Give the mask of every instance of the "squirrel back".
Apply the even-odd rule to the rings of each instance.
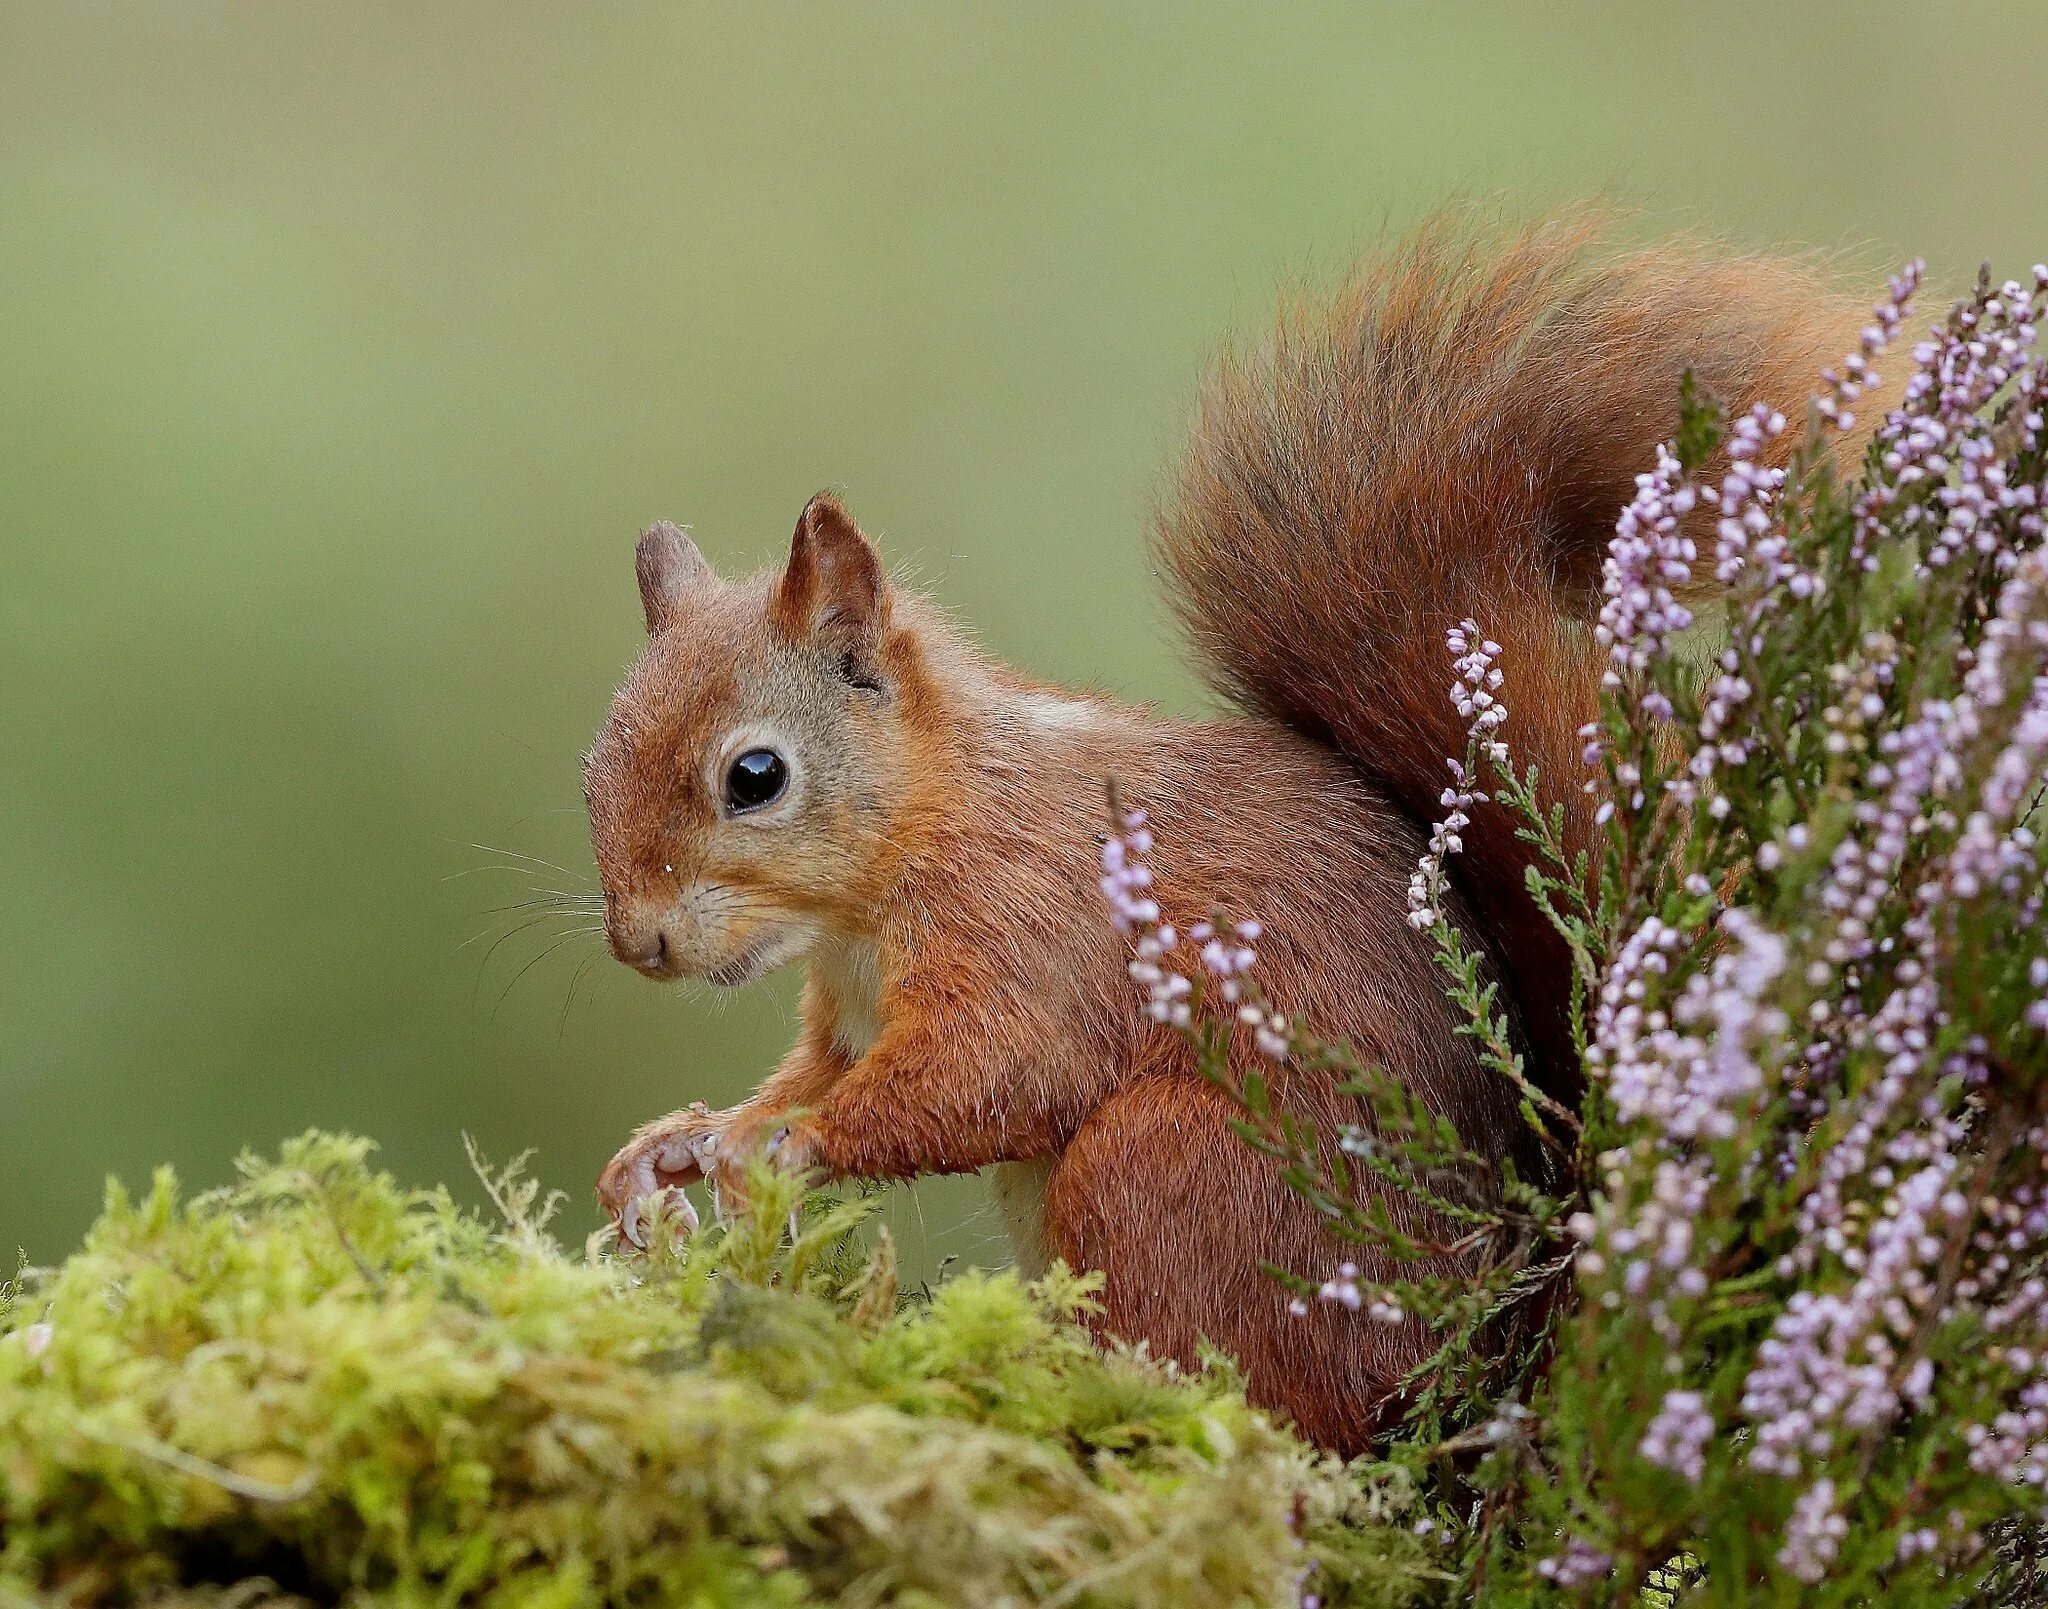
[[[1658,444],[1674,434],[1683,372],[1732,412],[1764,401],[1797,419],[1821,369],[1854,348],[1862,311],[1801,260],[1728,254],[1683,241],[1630,251],[1607,247],[1598,217],[1558,218],[1507,233],[1454,211],[1358,266],[1333,295],[1288,306],[1262,347],[1221,363],[1204,395],[1177,485],[1155,521],[1155,544],[1176,607],[1220,692],[1340,751],[1423,824],[1439,815],[1449,758],[1465,752],[1464,722],[1452,706],[1446,630],[1469,615],[1504,648],[1506,737],[1517,769],[1536,764],[1547,798],[1565,805],[1567,846],[1583,848],[1591,832],[1578,730],[1596,711],[1603,657],[1591,634],[1607,540]],[[1524,890],[1530,851],[1498,806],[1481,806],[1451,869],[1518,1003],[1540,1081],[1567,1094],[1572,1076],[1565,946]]]

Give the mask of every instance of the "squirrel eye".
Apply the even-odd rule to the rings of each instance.
[[[742,753],[730,765],[724,785],[726,807],[733,813],[745,813],[766,806],[781,796],[787,786],[788,768],[782,757],[771,749],[757,748]]]

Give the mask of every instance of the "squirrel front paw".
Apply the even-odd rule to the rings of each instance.
[[[642,1126],[604,1169],[598,1182],[598,1198],[615,1221],[621,1242],[643,1251],[648,1246],[642,1203],[657,1197],[694,1232],[700,1221],[683,1188],[702,1179],[710,1183],[714,1208],[723,1216],[746,1199],[745,1171],[750,1159],[761,1152],[776,1166],[810,1179],[819,1173],[813,1126],[805,1119],[794,1122],[746,1106],[716,1111],[699,1102]]]
[[[735,1118],[735,1110],[713,1111],[700,1101],[640,1127],[601,1172],[597,1187],[600,1202],[616,1223],[622,1241],[644,1250],[647,1244],[641,1203],[657,1196],[694,1231],[698,1217],[683,1188],[711,1172],[719,1144]]]

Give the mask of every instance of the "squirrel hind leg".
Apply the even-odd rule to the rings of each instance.
[[[1308,1440],[1348,1455],[1364,1449],[1393,1381],[1421,1355],[1415,1338],[1314,1303],[1306,1316],[1289,1313],[1289,1292],[1259,1266],[1267,1260],[1324,1278],[1349,1251],[1323,1230],[1313,1212],[1228,1125],[1236,1109],[1221,1091],[1189,1074],[1146,1075],[1109,1097],[1091,1113],[1051,1168],[1044,1191],[1043,1234],[1048,1255],[1106,1275],[1095,1329],[1192,1368],[1206,1342],[1240,1363],[1252,1402],[1291,1420]]]

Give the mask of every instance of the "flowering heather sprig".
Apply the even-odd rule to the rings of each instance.
[[[1283,1062],[1295,1055],[1295,1027],[1284,1014],[1272,1009],[1261,1000],[1249,998],[1237,1007],[1238,1022],[1252,1031],[1255,1048],[1270,1060]]]
[[[1638,1450],[1645,1459],[1696,1483],[1705,1471],[1706,1450],[1716,1427],[1701,1392],[1685,1389],[1667,1390],[1657,1413],[1646,1428]]]
[[[1759,403],[1731,425],[1725,447],[1730,467],[1712,498],[1716,506],[1716,578],[1724,584],[1734,582],[1751,563],[1762,565],[1768,581],[1775,582],[1783,573],[1784,543],[1773,535],[1773,508],[1786,479],[1785,471],[1764,465],[1762,455],[1769,442],[1784,433],[1785,416]]]
[[[1231,924],[1207,920],[1191,923],[1185,937],[1164,917],[1155,895],[1155,877],[1147,859],[1156,843],[1146,812],[1139,809],[1124,810],[1112,799],[1113,831],[1106,835],[1100,853],[1100,886],[1115,926],[1132,942],[1129,974],[1142,992],[1142,1011],[1152,1021],[1177,1031],[1192,1032],[1197,1025],[1195,969],[1199,970],[1214,998],[1231,1008],[1234,1020],[1251,1031],[1256,1048],[1269,1059],[1283,1062],[1293,1054],[1295,1029],[1284,1014],[1268,1007],[1247,982],[1263,930],[1259,922],[1250,918]]]
[[[1143,1011],[1151,1020],[1165,1026],[1184,1029],[1192,1025],[1192,984],[1187,976],[1173,967],[1169,958],[1179,945],[1179,934],[1164,919],[1153,892],[1154,876],[1145,859],[1155,845],[1145,812],[1135,809],[1121,814],[1117,829],[1106,836],[1100,854],[1102,873],[1099,886],[1110,907],[1112,922],[1132,941],[1133,957],[1127,968],[1143,993]]]
[[[1808,965],[1809,982],[1819,984],[1877,958],[1880,941],[1893,957],[1896,986],[1871,1016],[1859,1011],[1840,1026],[1842,1044],[1874,1054],[1882,1071],[1851,1107],[1852,1121],[1820,1163],[1817,1183],[1800,1210],[1807,1238],[1792,1257],[1806,1266],[1842,1209],[1842,1183],[1860,1173],[1886,1127],[1930,1064],[1943,1020],[1937,979],[1939,922],[1994,888],[2021,907],[2023,932],[2036,925],[2023,917],[2041,882],[2033,831],[2022,818],[2048,763],[2048,681],[2040,673],[2048,652],[2048,619],[2044,614],[2048,559],[2037,549],[2016,562],[1975,650],[1965,648],[1961,688],[1953,698],[1936,699],[1879,745],[1880,758],[1867,773],[1883,797],[1859,809],[1856,826],[1839,842],[1812,896],[1829,923],[1819,955]],[[1971,752],[2022,687],[2024,703],[1982,773],[1973,807],[1966,796],[1972,773]],[[1946,840],[1948,853],[1901,887],[1911,851]],[[1877,938],[1880,912],[1903,895],[1905,910],[1895,935]],[[2048,968],[2029,967],[2029,984],[2038,992]]]
[[[1654,727],[1686,712],[1684,765],[1661,781],[1662,792],[1681,811],[1704,807],[1710,822],[1725,822],[1732,806],[1722,776],[1746,765],[1774,766],[1774,746],[1786,743],[1811,712],[1802,712],[1799,682],[1768,690],[1758,687],[1759,657],[1772,651],[1774,633],[1800,634],[1827,592],[1834,556],[1798,539],[1777,513],[1791,473],[1764,461],[1787,427],[1783,414],[1757,403],[1720,429],[1706,429],[1688,390],[1678,439],[1657,448],[1657,469],[1639,478],[1637,497],[1618,522],[1605,575],[1606,600],[1596,634],[1610,649],[1609,694],[1626,691],[1636,724],[1620,747],[1597,723],[1586,730],[1588,764],[1609,758],[1609,801],[1601,806],[1603,825],[1619,803],[1636,813],[1645,806],[1644,776],[1661,770]],[[1696,503],[1714,513],[1714,578],[1730,595],[1729,641],[1707,676],[1698,679],[1672,659],[1672,640],[1693,621],[1677,594],[1694,579],[1695,555],[1682,521]],[[1870,363],[1895,336],[1919,279],[1917,266],[1895,280],[1853,353],[1825,374],[1814,408],[1823,427],[1845,432],[1855,422],[1848,406],[1880,381]],[[1718,484],[1695,483],[1686,470],[1718,438],[1728,465]],[[1794,462],[1799,474],[1816,458],[1817,440]]]
[[[1485,800],[1486,795],[1473,786],[1464,762],[1454,758],[1446,760],[1454,782],[1439,795],[1446,814],[1434,823],[1428,847],[1410,878],[1408,893],[1408,925],[1422,931],[1433,928],[1446,921],[1440,905],[1447,878],[1445,858],[1462,850],[1462,831],[1471,824],[1471,807]]]
[[[1383,1293],[1360,1284],[1360,1270],[1356,1264],[1348,1261],[1339,1265],[1333,1278],[1323,1283],[1317,1290],[1317,1300],[1357,1313],[1362,1312],[1375,1322],[1390,1325],[1405,1323],[1407,1315],[1399,1303]],[[1305,1305],[1298,1310],[1305,1313]]]
[[[1957,1161],[1949,1145],[1938,1145],[1936,1157],[1910,1174],[1891,1192],[1860,1244],[1843,1246],[1847,1263],[1859,1272],[1846,1294],[1798,1290],[1791,1295],[1744,1384],[1741,1407],[1756,1429],[1748,1460],[1758,1469],[1789,1477],[1801,1474],[1808,1460],[1831,1456],[1841,1435],[1884,1431],[1909,1405],[1926,1400],[1933,1372],[1903,1350],[1940,1294],[1935,1274],[1952,1226],[1973,1211],[1973,1204],[1955,1186]]]
[[[1800,1495],[1787,1522],[1784,1542],[1778,1553],[1778,1562],[1802,1582],[1816,1583],[1824,1579],[1848,1531],[1848,1523],[1837,1507],[1837,1491],[1833,1479],[1822,1477]]]
[[[1468,735],[1479,745],[1486,760],[1497,767],[1507,764],[1507,746],[1496,736],[1509,715],[1497,696],[1505,678],[1499,664],[1502,646],[1484,637],[1475,621],[1468,617],[1446,634],[1447,647],[1454,656],[1457,678],[1451,689],[1451,703],[1468,724]]]
[[[1507,765],[1507,750],[1498,733],[1508,718],[1507,707],[1496,697],[1504,677],[1499,667],[1500,645],[1485,638],[1476,623],[1468,618],[1447,633],[1446,641],[1458,674],[1451,690],[1452,704],[1467,721],[1470,752],[1465,759],[1446,758],[1453,782],[1439,797],[1446,814],[1434,823],[1429,844],[1409,882],[1408,922],[1420,931],[1444,924],[1440,903],[1446,882],[1446,858],[1463,850],[1462,832],[1470,825],[1473,805],[1485,802],[1488,795],[1476,788],[1469,764],[1479,755],[1498,768]]]
[[[1189,938],[1199,946],[1199,959],[1207,974],[1214,982],[1219,999],[1234,1006],[1244,997],[1244,978],[1256,962],[1257,954],[1253,946],[1262,935],[1261,925],[1255,920],[1245,920],[1226,930],[1209,921],[1194,923],[1189,930]]]
[[[1618,1115],[1626,1122],[1649,1122],[1668,1144],[1732,1139],[1745,1108],[1763,1088],[1765,1074],[1755,1058],[1759,1049],[1775,1042],[1786,1026],[1784,1014],[1768,1001],[1786,962],[1785,942],[1745,910],[1731,909],[1722,916],[1721,930],[1732,943],[1707,972],[1693,975],[1668,1009],[1645,1009],[1646,976],[1667,973],[1670,957],[1688,944],[1688,935],[1651,916],[1625,943],[1603,988],[1587,1065],[1601,1071]]]
[[[1624,1296],[1639,1303],[1667,1352],[1667,1368],[1682,1368],[1681,1331],[1669,1304],[1696,1301],[1708,1290],[1698,1233],[1713,1190],[1715,1171],[1708,1149],[1735,1140],[1752,1118],[1765,1093],[1772,1053],[1788,1024],[1772,997],[1785,966],[1785,942],[1744,909],[1730,909],[1719,924],[1730,943],[1706,971],[1694,973],[1669,1005],[1656,1001],[1657,983],[1697,941],[1682,930],[1652,916],[1625,941],[1604,983],[1585,1060],[1602,1077],[1617,1118],[1646,1134],[1646,1179],[1632,1206],[1624,1206],[1625,1189],[1614,1191],[1579,1266],[1582,1277],[1598,1281],[1616,1268]],[[1646,1436],[1645,1457],[1666,1449],[1673,1445],[1666,1435]]]
[[[1947,329],[1914,348],[1915,368],[1899,405],[1888,415],[1875,440],[1880,470],[1857,500],[1855,557],[1874,565],[1880,540],[1916,539],[1922,543],[1921,570],[1941,569],[1967,554],[1989,559],[2008,549],[2000,515],[2011,515],[2021,537],[2040,537],[2040,487],[2011,480],[2009,465],[2040,441],[2043,370],[2037,347],[2041,295],[2048,287],[2048,265],[2035,265],[2031,287],[2011,280],[1993,290],[1986,275],[1975,298],[1957,310]],[[2017,405],[2008,422],[2017,440],[2001,444],[1985,410],[2011,384]],[[1909,299],[1920,269],[1917,262],[1906,271],[1900,305]]]
[[[1937,1047],[1940,1014],[1938,984],[1919,961],[1908,961],[1902,967],[1912,973],[1857,1033],[1858,1048],[1875,1063],[1875,1074],[1852,1101],[1845,1103],[1845,1119],[1813,1168],[1813,1182],[1797,1207],[1798,1239],[1779,1259],[1779,1271],[1788,1277],[1813,1270],[1823,1253],[1839,1257],[1849,1249],[1844,1225],[1846,1191],[1880,1161],[1879,1147],[1900,1113],[1909,1109],[1907,1098]]]
[[[1562,855],[1531,789],[1533,780],[1516,777],[1502,732],[1510,713],[1498,694],[1505,678],[1499,664],[1503,650],[1468,616],[1446,632],[1446,647],[1458,672],[1449,697],[1468,725],[1465,757],[1446,757],[1451,782],[1438,797],[1445,814],[1436,821],[1408,887],[1408,923],[1433,939],[1438,965],[1450,981],[1447,993],[1468,1019],[1463,1032],[1477,1042],[1483,1063],[1522,1092],[1528,1119],[1555,1145],[1544,1118],[1576,1130],[1574,1117],[1525,1078],[1508,1022],[1498,1009],[1492,984],[1483,981],[1482,952],[1469,944],[1443,909],[1450,857],[1463,852],[1463,833],[1472,823],[1472,809],[1494,797],[1478,785],[1483,766],[1501,780],[1501,799],[1517,812],[1532,817],[1535,840]],[[1566,883],[1554,882],[1557,892],[1570,892]]]
[[[1916,258],[1889,280],[1887,295],[1873,307],[1872,322],[1863,329],[1857,350],[1847,355],[1838,369],[1823,370],[1813,409],[1826,424],[1841,432],[1854,428],[1855,416],[1850,409],[1862,394],[1880,384],[1881,378],[1869,363],[1892,344],[1910,311],[1924,272],[1924,263]]]
[[[1112,922],[1128,936],[1152,931],[1161,920],[1161,910],[1151,892],[1154,876],[1144,860],[1155,844],[1145,812],[1135,809],[1122,813],[1114,831],[1106,837],[1100,853],[1102,873],[1099,886],[1110,907]]]
[[[2024,689],[2022,707],[1992,759],[1974,807],[1965,817],[1947,865],[1946,892],[1958,901],[1974,900],[1995,890],[2014,900],[2025,895],[2024,879],[2038,875],[2035,835],[2023,818],[2039,797],[2048,749],[2048,587],[2048,554],[2038,549],[2015,561],[1964,680],[1963,693],[1948,710],[1949,728],[1956,746],[1973,741],[2017,689]]]
[[[1989,1425],[1969,1425],[1963,1432],[1971,1469],[2009,1484],[2040,1489],[2048,1485],[2048,1381],[2036,1377],[2021,1389],[2011,1407],[2001,1410]],[[2038,1368],[2038,1361],[2030,1350],[2016,1348]]]
[[[1596,640],[1609,651],[1611,663],[1604,680],[1610,689],[1619,689],[1627,678],[1640,675],[1665,653],[1671,639],[1691,626],[1694,617],[1673,591],[1690,583],[1696,548],[1681,524],[1696,504],[1698,493],[1671,447],[1658,446],[1656,468],[1637,477],[1635,498],[1622,513],[1603,571],[1603,604],[1595,629]],[[1672,713],[1667,700],[1653,689],[1651,713],[1665,719]]]

